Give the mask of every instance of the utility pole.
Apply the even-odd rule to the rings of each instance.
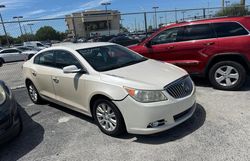
[[[23,18],[23,16],[17,16],[13,17],[13,19],[17,19],[18,21],[19,26],[21,34],[22,37],[23,35],[23,33],[20,21],[21,18]]]
[[[101,5],[105,6],[106,16],[107,20],[107,24],[109,36],[110,36],[110,27],[108,17],[108,11],[107,6],[112,4],[109,2],[104,2],[106,3],[101,3]]]
[[[178,22],[177,11],[176,7],[175,9],[175,16],[176,24]]]
[[[32,26],[35,24],[26,24],[28,25],[30,29],[30,32],[33,36],[33,31]]]
[[[8,37],[4,23],[1,13],[0,12],[0,17],[3,28],[5,35],[8,47],[10,47],[10,43]],[[0,8],[5,8],[5,5],[0,5]]]
[[[157,22],[157,9],[160,7],[156,6],[151,8],[155,9],[154,10],[155,14],[155,19],[154,17],[155,21],[154,24],[155,22],[155,29],[159,28],[158,27]]]
[[[242,6],[245,6],[245,0],[241,0],[240,3]]]

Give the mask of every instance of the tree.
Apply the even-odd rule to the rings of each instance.
[[[49,26],[43,26],[45,27],[41,27],[36,33],[36,39],[40,41],[53,40],[59,40],[60,38],[60,33],[56,31],[53,27]]]
[[[2,46],[6,46],[7,44],[6,36],[5,35],[1,35],[0,38],[0,45]],[[14,40],[14,38],[10,36],[8,36],[9,43],[12,44]]]
[[[239,4],[233,4],[230,6],[225,8],[218,11],[215,15],[216,17],[225,16],[241,16],[248,15],[250,13],[248,9],[246,7]]]

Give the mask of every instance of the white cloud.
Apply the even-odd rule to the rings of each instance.
[[[47,12],[45,11],[47,10],[42,9],[36,10],[35,10],[27,13],[23,15],[26,15],[26,17],[40,14]]]
[[[92,1],[91,1],[84,3],[78,7],[74,9],[65,10],[65,9],[62,11],[57,12],[46,16],[40,17],[41,18],[47,19],[51,18],[55,18],[64,16],[68,14],[71,14],[72,13],[81,11],[95,8],[100,6],[102,4],[100,3],[107,2],[111,2],[111,0],[107,1],[109,0],[94,0]]]
[[[29,7],[33,1],[31,0],[1,0],[1,5],[5,5],[7,7],[2,10],[10,10],[20,8],[22,7],[23,8]]]

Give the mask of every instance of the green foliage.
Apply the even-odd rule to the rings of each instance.
[[[224,10],[222,9],[217,12],[215,16],[217,17],[224,16],[242,16],[250,14],[249,10],[246,7],[239,4],[232,4],[231,6],[224,8]]]
[[[67,33],[61,32],[59,32],[54,29],[50,26],[46,26],[42,27],[37,31],[35,35],[31,34],[25,34],[21,36],[19,36],[15,38],[8,36],[8,41],[9,39],[10,44],[20,44],[24,42],[25,41],[44,41],[53,40],[57,40],[61,41],[67,37]],[[7,46],[7,43],[5,35],[0,35],[0,46]]]
[[[45,27],[41,27],[36,33],[36,37],[38,41],[42,41],[53,40],[58,40],[60,38],[60,34],[54,29],[50,26],[43,26]]]

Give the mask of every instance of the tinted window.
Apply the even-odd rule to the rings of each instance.
[[[20,51],[13,49],[8,49],[10,50],[5,50],[0,53],[18,53]]]
[[[175,28],[171,29],[168,29],[160,33],[155,37],[151,40],[151,44],[154,45],[159,44],[170,43],[179,41],[179,35],[181,34],[182,30],[182,28]]]
[[[37,43],[38,48],[39,47],[42,47],[45,46],[39,43]]]
[[[217,23],[213,24],[215,30],[217,34],[217,37],[222,37],[235,36],[246,35],[250,34],[239,24],[234,22],[228,22],[224,23]]]
[[[81,64],[79,62],[72,54],[65,51],[55,51],[55,59],[57,68],[61,68],[62,69],[67,66],[74,65],[78,67],[80,69],[82,68]]]
[[[86,49],[82,49],[78,50],[80,54],[95,70],[100,71],[106,71],[124,67],[127,66],[139,63],[144,61],[147,60],[147,59],[138,54],[135,53],[131,51],[126,48],[115,45],[111,45],[107,46],[104,46]]]
[[[206,39],[210,38],[215,37],[215,36],[212,31],[209,24],[203,24],[201,25],[196,25],[186,26],[184,30],[182,37],[181,35],[181,40],[184,41],[195,40]]]
[[[48,51],[43,53],[42,53],[35,57],[34,62],[36,64],[42,65],[46,66],[55,67],[54,59],[54,55],[53,51]]]

